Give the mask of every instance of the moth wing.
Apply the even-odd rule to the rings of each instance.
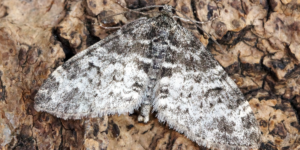
[[[154,102],[154,109],[157,113],[158,119],[162,122],[167,122],[170,127],[184,134],[190,139],[203,146],[219,148],[219,149],[238,148],[258,148],[260,141],[260,130],[254,115],[250,106],[237,86],[220,65],[198,40],[190,32],[185,30],[178,27],[177,31],[170,37],[170,52],[166,57],[167,62],[169,54],[170,61],[162,65],[162,78],[156,86],[157,90],[156,98]]]
[[[144,64],[150,63],[149,61],[141,58],[148,47],[149,39],[147,39],[151,26],[148,19],[140,19],[126,25],[115,33],[76,55],[54,71],[44,83],[39,90],[35,97],[35,110],[47,112],[61,118],[66,119],[72,118],[77,119],[84,117],[94,117],[101,116],[105,114],[109,114],[133,112],[135,108],[138,108],[141,103],[144,96],[144,92],[145,88],[148,83],[148,77],[143,68]]]

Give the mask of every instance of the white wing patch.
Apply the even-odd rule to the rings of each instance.
[[[93,117],[100,116],[104,114],[108,114],[132,112],[133,108],[137,108],[141,104],[144,86],[135,86],[136,83],[143,85],[147,85],[148,77],[146,73],[138,68],[136,61],[138,57],[133,55],[122,59],[119,58],[123,56],[116,54],[112,55],[104,52],[102,47],[96,50],[96,52],[102,50],[101,59],[93,54],[89,57],[84,57],[76,61],[73,65],[78,66],[65,69],[61,66],[56,69],[45,83],[53,83],[56,85],[50,84],[48,87],[47,84],[41,88],[38,95],[42,98],[46,97],[52,99],[46,103],[36,103],[35,108],[38,110],[45,110],[56,115],[57,116],[66,119],[71,118],[78,119],[84,116],[89,116]],[[110,63],[112,59],[116,60],[114,64]]]
[[[260,138],[260,131],[248,102],[243,100],[243,96],[235,92],[237,87],[222,69],[220,72],[223,72],[223,76],[213,74],[217,68],[211,68],[215,70],[206,73],[200,72],[184,72],[182,67],[182,71],[174,73],[171,77],[165,77],[161,79],[158,91],[162,91],[157,96],[154,102],[154,109],[157,113],[157,117],[160,121],[168,123],[170,127],[186,135],[190,139],[197,142],[200,145],[205,145],[209,147],[227,148],[248,147],[256,148]],[[186,76],[193,77],[188,79]],[[199,80],[199,75],[202,79]]]

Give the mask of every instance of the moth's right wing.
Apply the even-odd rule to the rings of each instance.
[[[95,117],[107,114],[123,113],[132,112],[139,107],[144,97],[144,91],[148,82],[147,67],[150,67],[151,60],[143,57],[148,52],[151,32],[151,27],[150,20],[140,19],[126,25],[116,32],[108,37],[76,55],[54,71],[44,83],[39,90],[35,97],[35,109],[38,111],[44,111],[64,119],[79,119],[83,117]]]
[[[205,48],[202,43],[188,31],[180,26],[177,26],[177,30],[170,37],[170,52],[165,55],[171,59],[162,65],[164,71],[161,79],[157,86],[157,96],[154,102],[154,110],[157,111],[157,117],[162,122],[167,122],[170,127],[184,134],[190,139],[203,146],[219,149],[257,149],[260,145],[260,139],[261,131],[250,106],[237,86],[228,75],[222,67]]]

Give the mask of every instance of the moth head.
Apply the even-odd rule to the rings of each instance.
[[[160,10],[163,14],[171,16],[173,15],[173,12],[174,8],[172,6],[168,5],[163,5],[162,9]]]
[[[173,10],[172,6],[168,5],[164,5],[163,8],[163,10],[168,12],[172,12],[172,8]]]

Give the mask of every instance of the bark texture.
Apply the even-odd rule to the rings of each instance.
[[[212,35],[222,45],[221,49],[205,35],[192,24],[182,22],[183,26],[189,28],[212,53],[217,60],[226,70],[229,75],[233,78],[248,100],[260,125],[262,133],[261,149],[300,149],[300,126],[299,122],[300,108],[300,21],[299,0],[225,0],[221,1],[201,0],[98,0],[1,0],[0,6],[0,149],[173,149],[204,149],[177,132],[168,128],[168,124],[160,124],[153,113],[148,124],[137,123],[137,114],[105,117],[101,118],[74,120],[65,120],[59,119],[49,114],[36,112],[33,107],[34,97],[40,86],[52,71],[70,57],[115,31],[105,29],[99,26],[99,20],[111,15],[131,9],[154,5],[169,4],[192,19],[199,21],[205,21],[214,20],[201,25],[202,29]],[[119,26],[141,16],[137,14],[124,14],[105,19],[105,23],[101,26]]]

